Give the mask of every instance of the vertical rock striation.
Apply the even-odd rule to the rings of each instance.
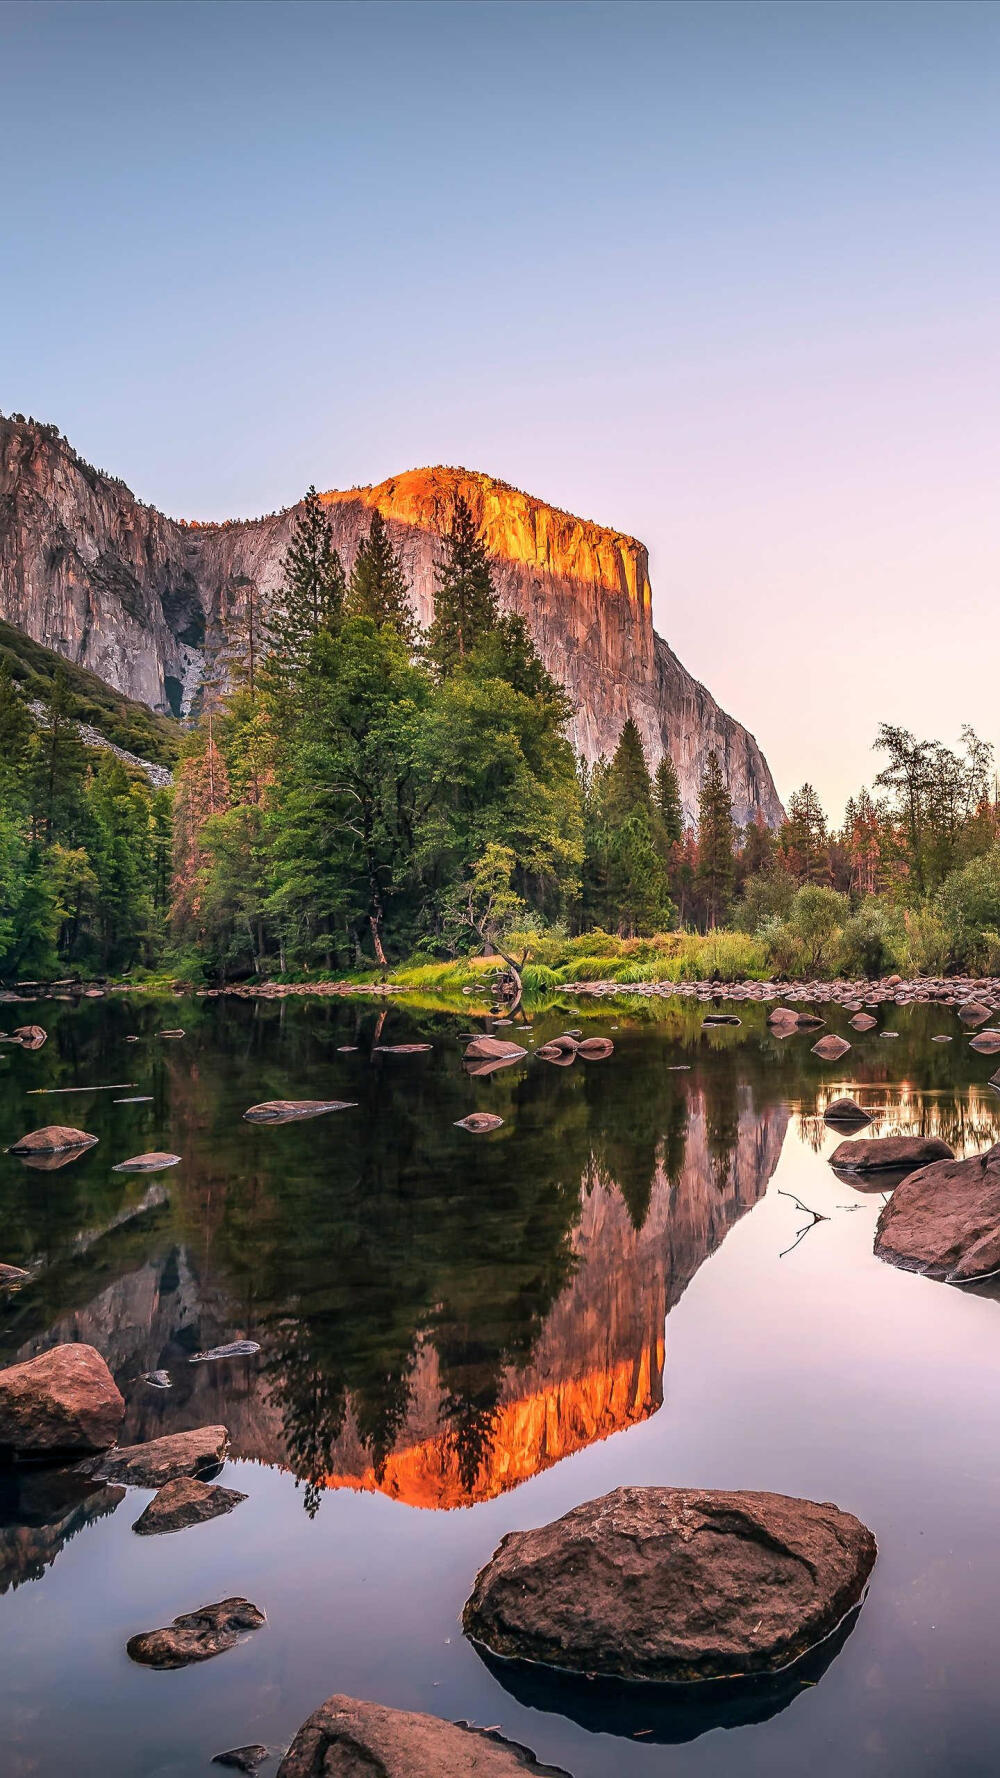
[[[589,760],[612,751],[628,714],[638,723],[651,765],[668,749],[677,764],[686,811],[693,817],[707,753],[718,751],[741,823],[759,814],[773,824],[783,813],[769,769],[753,736],[724,712],[653,629],[647,551],[628,536],[567,514],[485,474],[441,467],[413,470],[374,486],[323,495],[336,542],[348,569],[375,507],[381,512],[410,579],[417,615],[426,624],[432,614],[435,558],[457,494],[469,503],[491,555],[502,605],[525,616],[546,665],[566,686],[576,708],[570,732],[576,747]],[[254,520],[205,525],[177,522],[136,501],[122,482],[85,465],[54,429],[19,420],[0,419],[0,616],[154,709],[188,711],[206,665],[222,659],[244,626],[251,589],[266,608],[277,587],[297,508]]]

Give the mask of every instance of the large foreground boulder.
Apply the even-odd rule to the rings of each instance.
[[[873,1249],[878,1257],[900,1267],[944,1282],[965,1283],[1000,1273],[1000,1144],[984,1154],[964,1160],[943,1160],[911,1174],[896,1189],[880,1215]]]
[[[508,1535],[478,1576],[462,1617],[469,1637],[493,1656],[604,1680],[686,1685],[772,1676],[802,1659],[834,1633],[860,1601],[877,1554],[874,1537],[859,1520],[833,1506],[767,1493],[624,1487],[575,1509],[549,1526]]]
[[[568,1778],[562,1770],[538,1763],[530,1751],[501,1737],[497,1732],[414,1712],[404,1711],[335,1694],[307,1719],[298,1732],[278,1770],[277,1778],[522,1778],[526,1772],[537,1778]]]
[[[859,1172],[890,1171],[921,1168],[940,1160],[954,1159],[954,1151],[942,1139],[916,1136],[891,1137],[850,1139],[840,1143],[830,1158],[831,1165],[840,1170]]]
[[[90,1344],[72,1343],[55,1346],[34,1359],[0,1370],[0,1451],[24,1457],[51,1457],[102,1452],[115,1443],[126,1407],[102,1356]]]
[[[109,1452],[92,1466],[90,1472],[97,1479],[133,1486],[160,1489],[168,1482],[183,1476],[204,1476],[219,1468],[228,1451],[228,1432],[224,1426],[214,1425],[166,1436],[137,1445],[119,1448]]]
[[[211,1658],[234,1647],[247,1633],[266,1623],[265,1613],[242,1597],[232,1597],[176,1617],[170,1625],[134,1636],[126,1643],[126,1651],[130,1658],[139,1664],[159,1669],[174,1669]]]

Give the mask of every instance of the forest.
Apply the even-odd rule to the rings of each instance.
[[[417,630],[404,572],[377,509],[348,576],[317,494],[309,489],[284,564],[282,591],[265,615],[252,597],[217,684],[207,686],[199,719],[181,732],[173,788],[157,789],[130,763],[83,744],[78,721],[101,722],[101,695],[73,669],[0,648],[0,973],[6,981],[78,973],[147,979],[161,972],[189,981],[408,972],[429,982],[470,958],[513,948],[535,987],[581,978],[705,977],[1000,973],[1000,822],[991,748],[967,727],[955,749],[883,723],[874,737],[881,767],[833,828],[808,781],[791,796],[782,826],[736,826],[720,760],[709,755],[695,825],[684,822],[676,770],[668,755],[651,772],[635,722],[626,719],[613,757],[589,765],[575,757],[566,732],[572,706],[541,661],[522,617],[501,611],[486,550],[461,499],[441,543],[431,627]],[[178,747],[162,719],[151,718],[139,731],[161,758]],[[104,733],[135,744],[126,715],[107,693]]]

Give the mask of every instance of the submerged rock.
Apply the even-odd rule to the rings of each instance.
[[[57,1155],[65,1153],[80,1153],[96,1144],[99,1138],[88,1133],[69,1126],[44,1126],[27,1134],[10,1146],[7,1152],[24,1157]]]
[[[826,1061],[838,1060],[848,1052],[852,1047],[848,1040],[831,1033],[824,1036],[811,1046],[811,1053]]]
[[[144,1173],[160,1171],[178,1164],[182,1158],[180,1155],[157,1151],[150,1152],[130,1158],[113,1166],[112,1171],[117,1173],[128,1172]]]
[[[955,1158],[953,1151],[942,1139],[916,1136],[898,1136],[875,1138],[856,1138],[841,1143],[830,1157],[830,1164],[841,1170],[864,1172],[922,1168],[935,1161]]]
[[[135,1486],[158,1489],[171,1480],[184,1476],[201,1476],[218,1468],[224,1460],[228,1449],[228,1433],[226,1427],[215,1425],[169,1435],[141,1444],[112,1450],[90,1466],[90,1473],[97,1479]]]
[[[992,1276],[1000,1271],[1000,1144],[984,1154],[963,1160],[947,1159],[921,1168],[899,1184],[879,1217],[873,1252],[885,1261],[943,1282],[963,1283]]]
[[[465,1632],[493,1656],[591,1678],[663,1685],[737,1680],[773,1675],[798,1662],[834,1633],[861,1600],[876,1556],[875,1537],[858,1519],[834,1506],[767,1493],[626,1487],[576,1508],[547,1527],[507,1535],[478,1577],[462,1616]]]
[[[171,1625],[134,1636],[126,1643],[126,1652],[134,1662],[158,1669],[174,1669],[211,1658],[234,1647],[243,1635],[266,1623],[265,1613],[242,1597],[233,1597],[176,1617]]]
[[[152,1535],[174,1532],[228,1513],[248,1497],[244,1493],[219,1486],[209,1485],[191,1476],[177,1477],[162,1486],[133,1525],[133,1530],[140,1535]]]
[[[463,1129],[471,1133],[489,1133],[503,1126],[504,1119],[497,1115],[486,1113],[473,1113],[460,1120],[456,1120],[456,1127]]]
[[[245,1339],[232,1342],[198,1352],[192,1355],[189,1362],[198,1363],[254,1355],[260,1351],[260,1344],[252,1340]]]
[[[244,1120],[254,1123],[275,1124],[312,1118],[331,1112],[356,1107],[357,1102],[310,1100],[277,1100],[254,1105],[243,1114]]]
[[[866,1111],[851,1097],[843,1096],[832,1101],[827,1107],[824,1114],[825,1121],[830,1124],[849,1125],[860,1127],[868,1124],[872,1121],[871,1114]]]
[[[68,1343],[50,1349],[37,1357],[0,1371],[0,1450],[26,1457],[48,1457],[102,1452],[115,1443],[126,1407],[102,1356],[90,1344]]]
[[[261,1744],[253,1744],[221,1752],[213,1756],[212,1762],[247,1774],[254,1778],[260,1766],[269,1756],[269,1750]]]
[[[302,1724],[278,1770],[277,1778],[399,1778],[525,1778],[569,1778],[563,1770],[539,1764],[529,1750],[500,1736],[497,1732],[335,1694]]]

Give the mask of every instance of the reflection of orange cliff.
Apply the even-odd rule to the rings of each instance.
[[[720,1244],[728,1230],[763,1194],[779,1158],[788,1118],[783,1107],[758,1116],[748,1104],[739,1116],[732,1155],[721,1165],[710,1156],[704,1101],[692,1094],[683,1164],[673,1184],[658,1167],[644,1224],[636,1231],[618,1187],[595,1181],[587,1189],[573,1243],[578,1262],[576,1274],[551,1311],[528,1366],[505,1373],[485,1450],[471,1486],[462,1478],[455,1439],[441,1416],[442,1395],[436,1352],[430,1341],[423,1345],[414,1369],[408,1414],[393,1452],[377,1474],[350,1418],[337,1444],[325,1486],[383,1492],[412,1506],[450,1508],[492,1498],[586,1446],[648,1418],[663,1404],[664,1318],[700,1266]]]

